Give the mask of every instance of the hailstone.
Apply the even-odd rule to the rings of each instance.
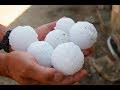
[[[70,35],[70,40],[80,47],[82,49],[87,49],[93,46],[93,45],[96,41],[97,37],[97,33],[96,29],[93,24],[85,21],[80,21],[78,22],[72,26],[72,28],[70,30],[69,37]]]
[[[37,41],[33,43],[28,47],[28,52],[32,54],[36,59],[40,65],[42,65],[46,67],[51,67],[52,66],[51,61],[51,56],[54,50],[54,48],[48,43],[44,41]]]
[[[38,41],[38,36],[34,29],[30,26],[19,26],[17,27],[11,31],[10,35],[9,36],[9,42],[11,46],[12,49],[14,50],[27,51],[27,49],[31,43],[36,42],[34,41]]]
[[[52,64],[55,69],[61,72],[65,75],[72,75],[77,72],[83,67],[84,59],[84,55],[82,51],[80,50],[79,46],[76,45],[72,42],[66,42],[68,43],[64,43],[57,46],[54,51],[51,57]]]
[[[76,23],[70,18],[64,17],[60,19],[56,22],[56,27],[55,25],[54,29],[58,29],[62,30],[68,34],[69,34],[69,32],[70,28]]]
[[[67,34],[63,31],[56,29],[58,30],[54,30],[50,32],[46,35],[45,40],[47,42],[53,46],[53,48],[55,48],[60,44],[67,42],[69,42],[69,38]]]

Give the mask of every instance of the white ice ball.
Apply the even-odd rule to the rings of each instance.
[[[84,59],[84,55],[82,51],[80,50],[79,46],[76,45],[72,42],[67,42],[69,43],[64,43],[57,46],[54,51],[51,57],[52,64],[54,68],[61,72],[65,75],[72,75],[77,72],[83,67]]]
[[[54,48],[48,43],[44,41],[37,41],[33,43],[29,46],[28,51],[30,53],[35,57],[39,64],[45,66],[46,67],[48,67],[52,66],[51,61],[51,56],[54,50]]]
[[[70,18],[64,17],[60,19],[56,22],[56,27],[55,25],[54,29],[58,29],[62,30],[68,34],[69,34],[69,32],[70,28],[76,23]]]
[[[11,31],[10,35],[9,36],[9,42],[11,46],[12,49],[14,50],[27,51],[27,49],[31,43],[36,42],[34,41],[38,41],[38,36],[34,29],[30,26],[19,26],[17,27]]]
[[[87,49],[93,46],[93,45],[96,41],[97,37],[97,33],[96,29],[93,24],[85,21],[81,22],[83,21],[80,21],[78,22],[72,26],[72,28],[70,30],[69,37],[70,35],[70,40],[80,47],[82,49]]]
[[[50,32],[46,35],[45,41],[47,42],[53,46],[53,48],[55,48],[60,44],[67,42],[69,42],[69,38],[67,34],[63,31],[59,30],[54,30]]]

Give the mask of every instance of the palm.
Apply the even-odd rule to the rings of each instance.
[[[14,51],[10,53],[6,56],[5,61],[5,62],[7,66],[6,65],[7,69],[6,67],[7,70],[6,70],[9,76],[9,78],[13,79],[22,84],[71,84],[76,82],[83,78],[86,74],[86,71],[82,69],[83,70],[81,70],[77,73],[72,76],[68,76],[68,77],[61,75],[63,74],[58,72],[53,68],[47,68],[42,66],[38,64],[33,56],[28,53],[24,52],[16,51]]]

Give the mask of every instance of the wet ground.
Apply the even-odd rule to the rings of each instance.
[[[109,53],[109,50],[107,46],[106,41],[108,37],[111,32],[109,29],[110,28],[105,28],[105,31],[101,30],[100,25],[100,23],[96,13],[96,5],[73,5],[75,6],[69,5],[37,5],[39,6],[35,5],[37,6],[32,6],[19,17],[12,23],[9,25],[9,29],[11,29],[19,25],[29,25],[35,28],[46,23],[48,23],[57,20],[62,17],[65,16],[69,17],[75,20],[75,21],[84,20],[88,21],[93,23],[97,29],[98,33],[98,39],[96,44],[95,45],[95,51],[91,56],[95,58],[97,61],[97,58],[101,57]],[[91,63],[86,56],[86,61],[85,68],[86,68],[88,72],[88,76],[84,79],[81,81],[80,81],[79,85],[85,85],[89,84],[91,85],[108,84],[112,84],[112,83],[106,80],[99,75],[96,71],[94,67],[89,63]],[[102,10],[101,13],[107,27],[108,25],[109,27],[110,15],[110,10]],[[18,83],[14,81],[7,78],[1,77],[0,78],[0,84],[5,84],[13,85]]]

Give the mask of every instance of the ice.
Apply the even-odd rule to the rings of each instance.
[[[17,27],[11,31],[10,35],[9,36],[9,42],[11,46],[12,49],[14,50],[27,51],[27,49],[31,43],[36,42],[34,41],[38,41],[38,36],[34,29],[30,26],[19,26]]]
[[[56,27],[55,25],[54,29],[58,29],[62,30],[68,34],[69,34],[69,31],[70,29],[75,23],[72,19],[67,17],[64,17],[60,19],[56,22]]]
[[[52,66],[51,61],[51,56],[54,50],[54,48],[48,43],[44,41],[37,41],[33,43],[29,46],[28,51],[30,53],[34,56],[40,65],[47,67],[51,67]]]
[[[96,41],[97,37],[97,33],[96,29],[93,24],[85,21],[80,21],[78,22],[72,26],[72,28],[70,30],[69,37],[70,35],[70,40],[80,47],[82,49],[87,49],[93,46],[93,45]]]
[[[53,47],[54,48],[55,48],[60,44],[67,42],[69,42],[69,38],[67,34],[63,31],[56,29],[58,30],[54,30],[48,33],[45,39],[45,41],[52,45]]]
[[[76,45],[72,42],[66,42],[68,43],[64,43],[57,46],[54,51],[51,57],[52,64],[54,68],[61,72],[65,75],[72,75],[77,72],[83,67],[84,59],[84,55],[80,49],[79,46]]]

